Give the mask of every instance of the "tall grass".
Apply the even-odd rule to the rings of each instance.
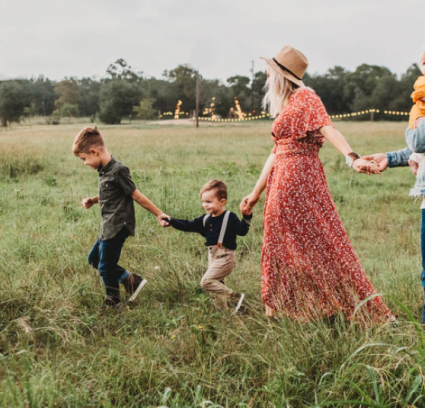
[[[80,206],[81,198],[97,194],[97,175],[71,154],[70,147],[79,126],[69,126],[20,128],[0,134],[0,330],[0,406],[11,407],[317,407],[321,406],[424,407],[425,338],[419,325],[422,295],[419,279],[419,203],[414,203],[406,196],[414,180],[408,169],[391,169],[377,177],[358,175],[345,168],[342,157],[329,145],[321,153],[331,191],[346,228],[367,273],[399,319],[399,324],[365,327],[339,319],[332,325],[324,321],[301,324],[288,320],[266,320],[260,297],[260,249],[262,237],[262,201],[256,209],[250,234],[239,240],[237,267],[228,280],[229,285],[247,294],[247,313],[236,316],[216,312],[198,284],[208,261],[201,237],[159,227],[153,216],[137,208],[137,235],[126,242],[121,264],[147,278],[149,283],[135,305],[119,314],[103,309],[103,288],[98,273],[87,265],[86,256],[98,234],[100,218],[97,208],[87,211]],[[229,209],[237,212],[239,200],[251,190],[271,149],[269,123],[196,128],[106,127],[101,129],[114,156],[129,166],[138,188],[170,215],[187,219],[202,214],[197,191],[210,178],[221,178],[229,185]],[[339,127],[355,151],[362,154],[403,148],[404,123],[342,123]]]

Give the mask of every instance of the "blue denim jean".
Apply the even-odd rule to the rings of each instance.
[[[421,280],[422,286],[424,290],[424,301],[422,313],[422,323],[425,323],[425,209],[422,209],[421,212],[421,247],[422,265]]]
[[[98,239],[94,245],[88,257],[88,263],[98,270],[105,286],[107,297],[118,303],[120,299],[119,292],[119,283],[122,283],[128,276],[130,273],[120,266],[118,264],[123,246],[129,235],[129,231],[124,227],[116,236],[108,240],[102,240]]]

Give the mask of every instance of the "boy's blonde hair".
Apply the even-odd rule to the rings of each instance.
[[[201,188],[200,193],[201,198],[204,192],[209,191],[215,190],[216,195],[219,200],[224,199],[228,200],[227,199],[227,185],[222,181],[217,179],[213,179],[209,181]]]
[[[79,132],[75,138],[74,143],[72,149],[74,154],[77,156],[82,153],[87,154],[89,153],[91,148],[103,148],[105,145],[103,138],[97,129],[97,127],[92,128],[86,127]]]

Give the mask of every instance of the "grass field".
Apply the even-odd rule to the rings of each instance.
[[[262,236],[262,200],[256,208],[250,233],[239,241],[237,267],[229,279],[229,285],[247,294],[248,313],[236,316],[216,312],[198,284],[208,262],[202,237],[160,227],[148,212],[137,207],[137,234],[125,244],[121,265],[148,278],[148,286],[131,309],[116,313],[103,309],[103,287],[98,273],[87,264],[86,257],[97,236],[100,222],[99,207],[83,210],[80,199],[97,194],[97,174],[70,153],[73,138],[82,125],[71,124],[58,126],[19,127],[0,133],[0,406],[5,407],[217,407],[424,407],[425,338],[416,322],[420,321],[421,304],[419,231],[420,203],[407,198],[414,179],[408,168],[390,169],[379,176],[358,175],[344,166],[344,158],[327,143],[320,153],[335,203],[366,272],[399,319],[399,324],[363,328],[357,324],[340,321],[334,328],[322,322],[301,324],[285,320],[267,320],[260,299],[260,251]],[[197,191],[210,178],[221,178],[229,185],[229,209],[238,213],[238,202],[252,190],[272,146],[269,135],[271,122],[209,126],[204,128],[127,126],[100,128],[113,155],[130,167],[136,186],[164,211],[174,217],[190,218],[203,214]],[[405,123],[336,123],[353,148],[361,154],[395,150],[404,147]]]

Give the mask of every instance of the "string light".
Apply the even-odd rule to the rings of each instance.
[[[240,104],[236,96],[235,99],[235,104],[238,116],[239,116],[239,119],[243,119],[243,112],[242,112]]]
[[[180,99],[177,104],[174,116],[174,119],[179,119],[180,106],[182,105],[182,101]]]
[[[371,113],[380,113],[380,109],[370,109],[368,110],[355,112],[339,115],[330,115],[331,118],[337,118],[352,117],[359,116]],[[407,116],[410,114],[409,112],[393,111],[384,110],[383,113],[386,115],[390,115]]]
[[[203,121],[216,122],[240,122],[244,121],[255,120],[266,119],[270,117],[270,114],[266,113],[264,113],[264,114],[256,116],[246,117],[240,118],[242,119],[236,118],[229,118],[221,119],[223,118],[203,117],[199,117],[199,120]],[[191,119],[196,120],[195,116]]]

